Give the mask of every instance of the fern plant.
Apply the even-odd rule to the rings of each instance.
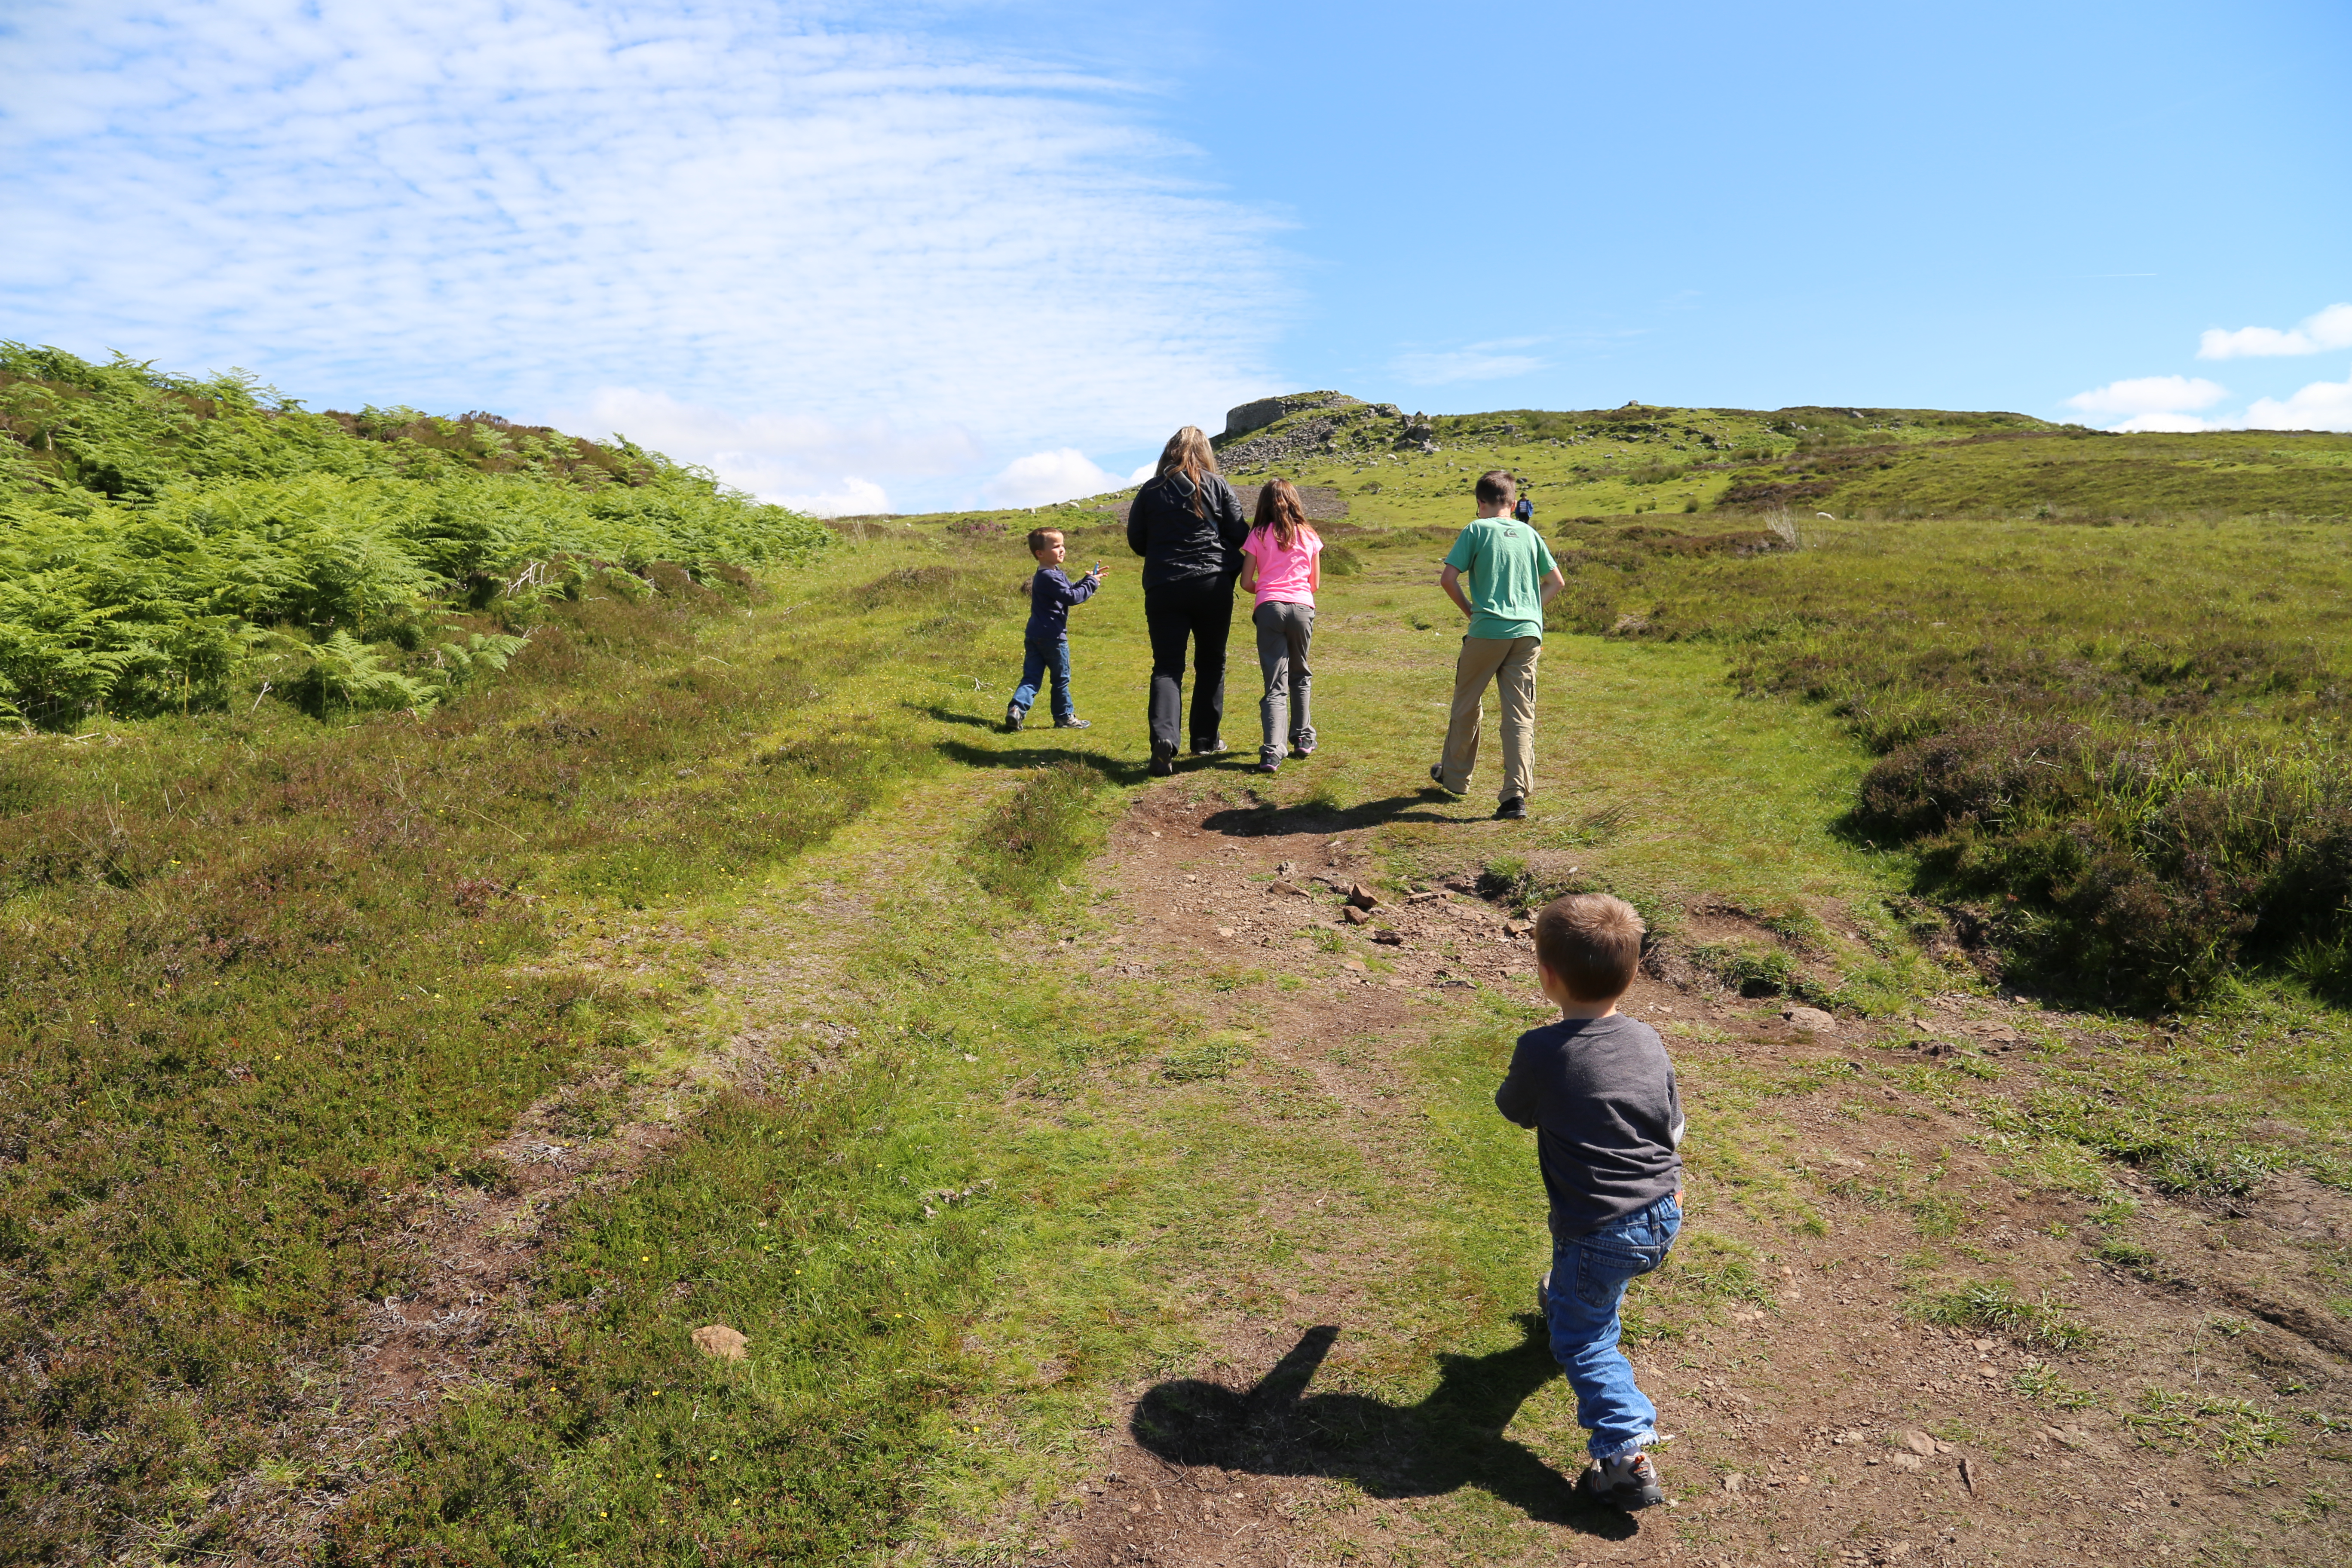
[[[522,645],[511,636],[440,631],[453,610],[490,608],[599,574],[650,593],[644,577],[657,562],[688,571],[806,559],[832,541],[822,524],[725,488],[712,476],[618,440],[600,445],[478,414],[444,421],[404,408],[313,414],[239,372],[203,380],[172,376],[121,356],[99,365],[57,350],[0,342],[0,709],[18,722],[68,729],[94,711],[130,715],[221,707],[240,689],[297,700],[311,710],[425,706],[505,664]]]

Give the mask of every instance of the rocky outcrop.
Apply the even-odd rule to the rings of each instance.
[[[1231,409],[1221,439],[1231,440],[1268,426],[1291,415],[1313,409],[1344,409],[1368,406],[1359,399],[1335,391],[1316,391],[1260,399]],[[1397,411],[1393,405],[1369,405],[1393,417]]]

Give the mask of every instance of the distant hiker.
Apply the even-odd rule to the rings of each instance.
[[[1615,1010],[1634,977],[1645,927],[1633,907],[1607,894],[1580,894],[1555,900],[1538,915],[1534,936],[1541,990],[1561,1011],[1560,1020],[1520,1036],[1495,1103],[1506,1119],[1536,1131],[1539,1169],[1549,1197],[1553,1261],[1537,1288],[1554,1352],[1574,1390],[1593,1466],[1580,1476],[1578,1491],[1591,1500],[1631,1510],[1664,1500],[1655,1468],[1643,1449],[1660,1442],[1654,1406],[1635,1384],[1633,1369],[1620,1350],[1620,1303],[1630,1280],[1661,1266],[1677,1236],[1681,1216],[1680,1143],[1685,1127],[1672,1064],[1656,1032]]]
[[[1317,744],[1310,711],[1311,672],[1307,661],[1313,628],[1322,541],[1307,520],[1298,492],[1290,480],[1278,479],[1263,485],[1256,499],[1254,524],[1242,547],[1245,558],[1237,587],[1255,594],[1253,617],[1264,683],[1260,711],[1262,736],[1257,773],[1274,774],[1285,754],[1285,742],[1300,758],[1312,753]]]
[[[1530,526],[1508,515],[1517,484],[1507,473],[1490,469],[1476,480],[1477,520],[1464,529],[1445,557],[1439,584],[1469,620],[1457,662],[1451,717],[1442,762],[1430,769],[1431,780],[1453,795],[1465,794],[1478,756],[1485,690],[1490,681],[1499,684],[1502,701],[1503,779],[1497,817],[1524,819],[1533,784],[1533,742],[1537,676],[1545,607],[1566,582],[1544,542]],[[1461,582],[1465,575],[1470,587],[1466,598]]]
[[[1056,728],[1085,729],[1091,721],[1076,717],[1071,692],[1072,663],[1066,631],[1069,609],[1090,599],[1099,586],[1104,569],[1099,563],[1073,584],[1060,569],[1067,552],[1062,531],[1042,528],[1029,531],[1026,545],[1040,565],[1030,585],[1031,609],[1024,633],[1024,658],[1022,680],[1009,703],[1004,721],[1006,732],[1018,732],[1049,671],[1052,684],[1052,710]]]
[[[1221,736],[1224,670],[1234,583],[1242,566],[1241,546],[1249,530],[1240,502],[1219,471],[1208,438],[1198,426],[1186,426],[1171,437],[1159,459],[1155,477],[1141,486],[1129,510],[1127,530],[1131,551],[1145,559],[1141,580],[1153,661],[1148,709],[1153,776],[1174,773],[1187,645],[1192,643],[1195,682],[1190,714],[1191,746],[1195,754],[1211,755],[1225,750]]]
[[[1517,501],[1513,512],[1517,520],[1522,523],[1532,525],[1534,508],[1532,500],[1522,494]]]

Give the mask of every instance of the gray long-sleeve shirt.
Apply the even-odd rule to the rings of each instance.
[[[1611,1221],[1646,1207],[1679,1188],[1681,1165],[1677,1151],[1685,1124],[1671,1062],[1658,1036],[1649,1026],[1622,1014],[1597,1019],[1563,1019],[1521,1036],[1495,1102],[1505,1118],[1537,1131],[1539,1166],[1549,1197],[1551,1230],[1557,1240],[1585,1237]]]

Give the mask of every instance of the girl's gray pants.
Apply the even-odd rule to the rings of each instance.
[[[1256,605],[1253,616],[1265,690],[1260,705],[1262,732],[1261,763],[1278,763],[1286,754],[1285,741],[1303,751],[1311,751],[1317,742],[1310,712],[1311,671],[1307,663],[1316,609],[1308,604],[1269,602]]]

